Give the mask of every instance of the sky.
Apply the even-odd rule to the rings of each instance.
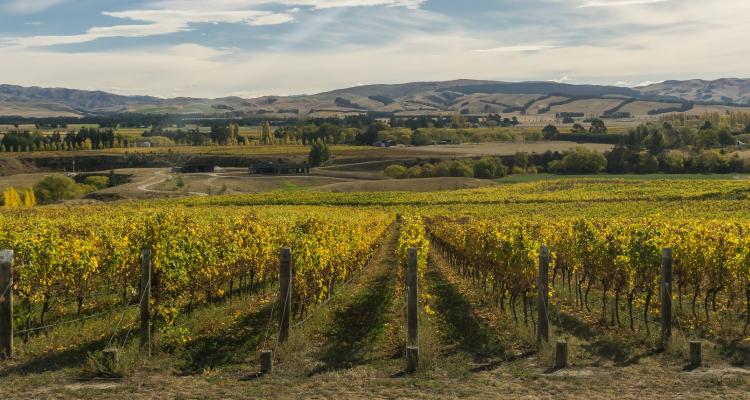
[[[750,78],[750,25],[746,20],[750,12],[749,0],[148,0],[0,0],[0,83],[106,91],[130,95],[140,94],[164,97],[207,97],[311,94],[365,84],[462,79],[483,79],[507,81],[545,80],[577,84],[589,83],[634,86],[670,79]]]

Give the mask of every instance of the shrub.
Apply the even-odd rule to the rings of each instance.
[[[576,147],[575,149],[565,152],[562,160],[552,162],[549,167],[553,172],[561,174],[573,174],[577,173],[588,174],[595,174],[603,171],[607,165],[607,159],[599,152],[589,150],[583,147]]]
[[[668,173],[680,173],[685,171],[686,158],[680,151],[674,151],[665,153],[661,160],[662,170]]]
[[[91,176],[86,178],[83,182],[83,184],[95,187],[98,190],[106,188],[110,186],[110,181],[108,177],[104,176]]]
[[[453,161],[450,166],[449,171],[451,177],[474,177],[474,172],[472,167],[466,163],[461,161]]]
[[[393,178],[402,178],[406,175],[407,171],[406,167],[399,165],[393,164],[395,165],[390,165],[384,169],[384,174],[387,176]]]
[[[419,164],[408,169],[406,173],[406,177],[409,178],[418,178],[423,177],[423,173],[422,168]]]
[[[658,160],[654,155],[649,152],[643,152],[639,154],[639,160],[637,168],[638,173],[646,174],[655,173],[659,171],[659,164]]]
[[[514,155],[513,166],[515,167],[519,167],[524,169],[528,167],[530,163],[530,161],[528,153],[522,152],[518,152]]]
[[[693,161],[693,166],[696,172],[707,173],[712,173],[727,172],[729,165],[728,160],[718,152],[713,150],[707,150],[700,153]]]
[[[492,157],[486,157],[474,164],[474,177],[480,179],[488,179],[501,178],[507,174],[507,168],[502,163],[500,159]]]
[[[533,131],[525,134],[525,140],[528,141],[533,142],[537,142],[543,139],[543,135],[539,132],[537,131]]]
[[[400,144],[408,145],[412,143],[412,130],[407,128],[393,128],[378,132],[378,141],[392,140]]]
[[[46,177],[34,186],[34,190],[37,200],[42,203],[50,203],[65,200],[78,198],[97,189],[87,184],[79,185],[72,179],[63,175],[55,174]]]

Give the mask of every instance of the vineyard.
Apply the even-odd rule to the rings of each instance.
[[[169,326],[182,311],[244,289],[268,286],[278,279],[278,249],[285,246],[294,249],[295,271],[294,280],[296,313],[304,314],[306,306],[318,304],[329,296],[335,284],[347,279],[364,266],[387,227],[386,213],[363,212],[349,218],[333,218],[313,212],[296,215],[260,215],[241,211],[221,210],[203,213],[171,212],[163,210],[125,211],[114,209],[100,209],[95,216],[77,218],[61,217],[55,212],[5,214],[1,219],[0,244],[5,248],[14,250],[17,274],[14,278],[14,293],[19,310],[16,314],[23,333],[35,330],[54,319],[64,318],[67,311],[79,317],[89,310],[101,308],[103,302],[137,300],[141,275],[141,255],[144,248],[152,254],[152,277],[151,286],[154,317]],[[75,303],[68,311],[67,303]]]
[[[750,318],[750,239],[743,234],[749,227],[746,222],[690,221],[674,223],[666,219],[645,219],[633,221],[576,219],[551,223],[536,223],[525,220],[448,219],[435,217],[429,221],[431,235],[454,267],[492,291],[501,309],[505,309],[506,301],[516,321],[516,303],[522,303],[524,313],[534,305],[529,299],[537,290],[537,264],[541,244],[548,244],[552,250],[553,268],[551,275],[552,286],[559,282],[559,290],[574,295],[576,304],[590,312],[592,287],[600,294],[601,303],[599,321],[605,325],[621,325],[620,310],[627,309],[628,328],[635,332],[636,318],[634,308],[642,309],[642,319],[639,323],[648,333],[651,320],[648,312],[656,308],[660,286],[660,272],[664,247],[673,250],[674,276],[679,313],[676,318],[680,327],[734,337],[747,336]],[[712,320],[738,318],[745,323],[739,329],[729,324],[711,328]],[[559,297],[553,292],[553,303]]]
[[[603,181],[574,179],[439,193],[294,193],[232,196],[67,207],[55,206],[5,211],[0,217],[0,249],[13,250],[12,261],[0,257],[0,267],[12,266],[12,275],[3,282],[2,310],[12,298],[12,321],[0,321],[0,335],[10,331],[12,357],[0,362],[0,376],[15,382],[8,398],[25,398],[33,384],[28,375],[52,380],[51,390],[69,390],[71,380],[117,382],[115,392],[69,392],[69,397],[92,397],[106,393],[118,398],[150,397],[128,383],[143,379],[154,387],[169,385],[170,396],[223,397],[238,390],[248,396],[286,397],[311,395],[309,384],[320,385],[319,397],[366,397],[361,390],[369,384],[393,396],[479,396],[501,381],[516,381],[515,395],[552,394],[555,385],[576,385],[578,375],[602,378],[598,389],[614,394],[634,380],[676,382],[662,392],[740,398],[750,386],[750,244],[749,185],[740,181]],[[546,381],[549,388],[534,393],[531,382]],[[633,375],[615,385],[611,376]],[[459,380],[469,386],[452,391]],[[207,396],[207,387],[222,389]],[[144,339],[152,353],[143,352]]]

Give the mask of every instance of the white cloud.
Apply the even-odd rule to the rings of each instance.
[[[260,25],[267,21],[279,21],[288,22],[293,19],[291,15],[280,13],[278,14],[266,11],[243,10],[225,11],[185,10],[180,10],[154,9],[152,10],[137,10],[113,12],[103,12],[104,15],[110,16],[116,18],[150,22],[157,24],[170,24],[184,26],[197,23],[244,23],[250,25]]]
[[[13,14],[32,14],[40,12],[52,7],[53,7],[66,1],[67,0],[13,0],[8,2],[1,8]]]
[[[252,95],[312,93],[359,84],[455,79],[459,77],[513,81],[560,77],[559,82],[575,76],[575,82],[644,84],[648,81],[699,77],[709,79],[730,76],[747,77],[750,66],[750,41],[737,40],[750,34],[750,27],[745,20],[750,10],[750,2],[743,0],[694,0],[672,1],[669,14],[656,7],[608,7],[577,9],[582,0],[563,0],[569,13],[557,20],[543,21],[544,27],[532,24],[508,24],[491,31],[459,24],[448,16],[437,15],[446,20],[432,20],[428,10],[380,10],[364,21],[344,20],[345,9],[316,13],[303,13],[305,21],[268,38],[274,47],[257,50],[218,49],[189,43],[178,46],[159,46],[74,53],[56,52],[38,47],[44,43],[4,49],[0,73],[8,83],[90,89],[123,88],[113,90],[125,94],[149,94],[163,96],[221,97],[230,94]],[[220,18],[216,12],[230,12],[220,17],[244,24],[255,23],[261,18],[233,13],[232,7],[251,7],[264,1],[236,0],[190,2],[191,8],[165,8],[161,2],[155,15],[152,10],[121,11],[118,17],[135,25],[95,28],[69,39],[58,37],[40,38],[39,42],[92,40],[103,35],[149,35],[177,29],[194,29],[191,24]],[[372,44],[347,40],[352,33],[361,38],[372,32],[383,32],[388,39]],[[330,39],[331,46],[301,48],[295,45],[313,37]],[[282,4],[291,7],[317,7],[309,2],[291,0]],[[602,13],[601,18],[589,18],[592,12]],[[567,27],[554,21],[569,21]],[[510,41],[520,37],[526,42]]]
[[[22,47],[37,47],[90,42],[101,38],[122,37],[143,37],[175,33],[190,30],[190,24],[207,23],[241,23],[249,25],[276,25],[293,21],[293,17],[289,14],[264,11],[209,11],[187,10],[132,10],[134,11],[106,12],[102,14],[115,18],[146,22],[150,24],[119,25],[104,27],[92,27],[83,34],[73,35],[59,35],[35,36],[15,38],[7,38],[3,41],[6,45]]]
[[[161,7],[168,8],[189,8],[232,9],[241,9],[254,6],[273,4],[289,6],[297,6],[310,7],[316,9],[324,9],[350,7],[382,6],[403,7],[414,9],[418,8],[428,0],[215,0],[208,2],[201,0],[161,0],[156,3]]]
[[[613,7],[633,5],[640,5],[660,3],[672,1],[673,0],[592,0],[594,1],[589,1],[579,6],[578,8],[605,7]]]
[[[522,52],[536,52],[540,51],[554,48],[554,46],[546,45],[539,45],[532,44],[528,45],[521,45],[505,46],[483,49],[472,50],[478,53],[500,53],[515,52],[513,53]]]
[[[662,40],[654,41],[652,36],[644,32],[627,37],[636,48],[598,47],[584,45],[560,46],[536,52],[475,52],[477,48],[493,48],[493,41],[456,32],[412,34],[399,41],[377,46],[362,46],[303,52],[292,50],[245,52],[218,49],[192,44],[162,48],[145,48],[129,51],[67,54],[34,49],[13,49],[5,53],[5,61],[0,64],[0,75],[8,78],[9,83],[94,89],[111,87],[130,88],[148,87],[147,92],[120,91],[124,94],[149,94],[167,97],[176,96],[219,97],[234,93],[269,95],[313,93],[359,84],[455,79],[459,76],[481,79],[494,79],[507,81],[538,80],[542,77],[576,77],[576,82],[637,82],[661,79],[684,79],[698,76],[710,78],[748,74],[750,42],[738,41],[730,50],[720,44],[747,33],[747,26],[734,24],[715,36],[707,36],[702,32],[667,34]],[[55,68],[29,68],[30,65],[44,65],[51,59],[55,59]]]
[[[101,14],[115,18],[150,23],[148,24],[121,25],[105,27],[92,27],[82,34],[72,35],[54,35],[6,38],[0,42],[6,45],[24,47],[36,47],[83,43],[111,37],[143,37],[168,34],[191,30],[191,24],[210,23],[224,23],[245,24],[253,26],[282,24],[294,21],[294,14],[299,13],[299,8],[293,8],[286,12],[279,12],[248,10],[247,7],[270,4],[311,7],[315,9],[374,6],[406,7],[412,9],[416,9],[427,0],[217,0],[209,2],[202,0],[163,0],[154,3],[157,8],[120,11],[106,11]],[[40,10],[66,0],[41,0],[35,1],[15,2],[7,6],[19,12],[32,10],[28,3],[36,4],[34,10]]]

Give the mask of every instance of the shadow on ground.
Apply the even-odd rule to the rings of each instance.
[[[56,371],[68,368],[82,367],[87,358],[88,354],[103,350],[110,342],[110,336],[105,338],[85,342],[77,346],[61,351],[52,351],[16,365],[13,365],[0,371],[0,378],[13,374],[37,374],[47,372]],[[127,332],[123,329],[114,336],[113,342],[122,342],[126,336]]]
[[[268,303],[257,311],[252,312],[237,320],[233,324],[211,335],[199,337],[186,345],[184,357],[187,363],[180,370],[185,374],[201,373],[204,369],[245,362],[248,355],[256,352],[263,342],[271,314],[272,303]],[[277,331],[272,329],[267,341],[274,341]]]
[[[738,367],[745,367],[750,365],[750,344],[740,339],[735,339],[730,341],[726,340],[720,340],[717,347],[719,354],[730,359],[733,366]]]
[[[474,356],[475,362],[485,363],[494,358],[500,358],[504,361],[508,360],[510,346],[502,342],[500,338],[493,333],[493,329],[477,317],[468,299],[456,289],[454,285],[447,281],[439,271],[433,268],[426,273],[427,282],[433,295],[437,314],[445,321],[444,328],[445,342],[456,344],[455,350],[464,352]],[[499,362],[495,360],[477,370],[484,370],[491,369],[495,366],[499,366]]]
[[[389,309],[395,296],[395,281],[397,274],[390,268],[386,267],[356,295],[351,304],[335,311],[333,318],[333,327],[328,336],[321,358],[324,364],[310,372],[310,376],[329,371],[349,368],[367,362],[369,351],[373,349],[378,338],[384,331]]]
[[[588,342],[579,346],[585,351],[599,358],[593,365],[596,366],[601,365],[606,360],[612,361],[616,366],[625,366],[635,364],[645,357],[655,354],[655,350],[651,349],[638,352],[636,347],[626,341],[616,337],[600,332],[597,328],[573,315],[564,312],[561,312],[551,319],[551,322],[556,323],[559,330],[570,334]]]

